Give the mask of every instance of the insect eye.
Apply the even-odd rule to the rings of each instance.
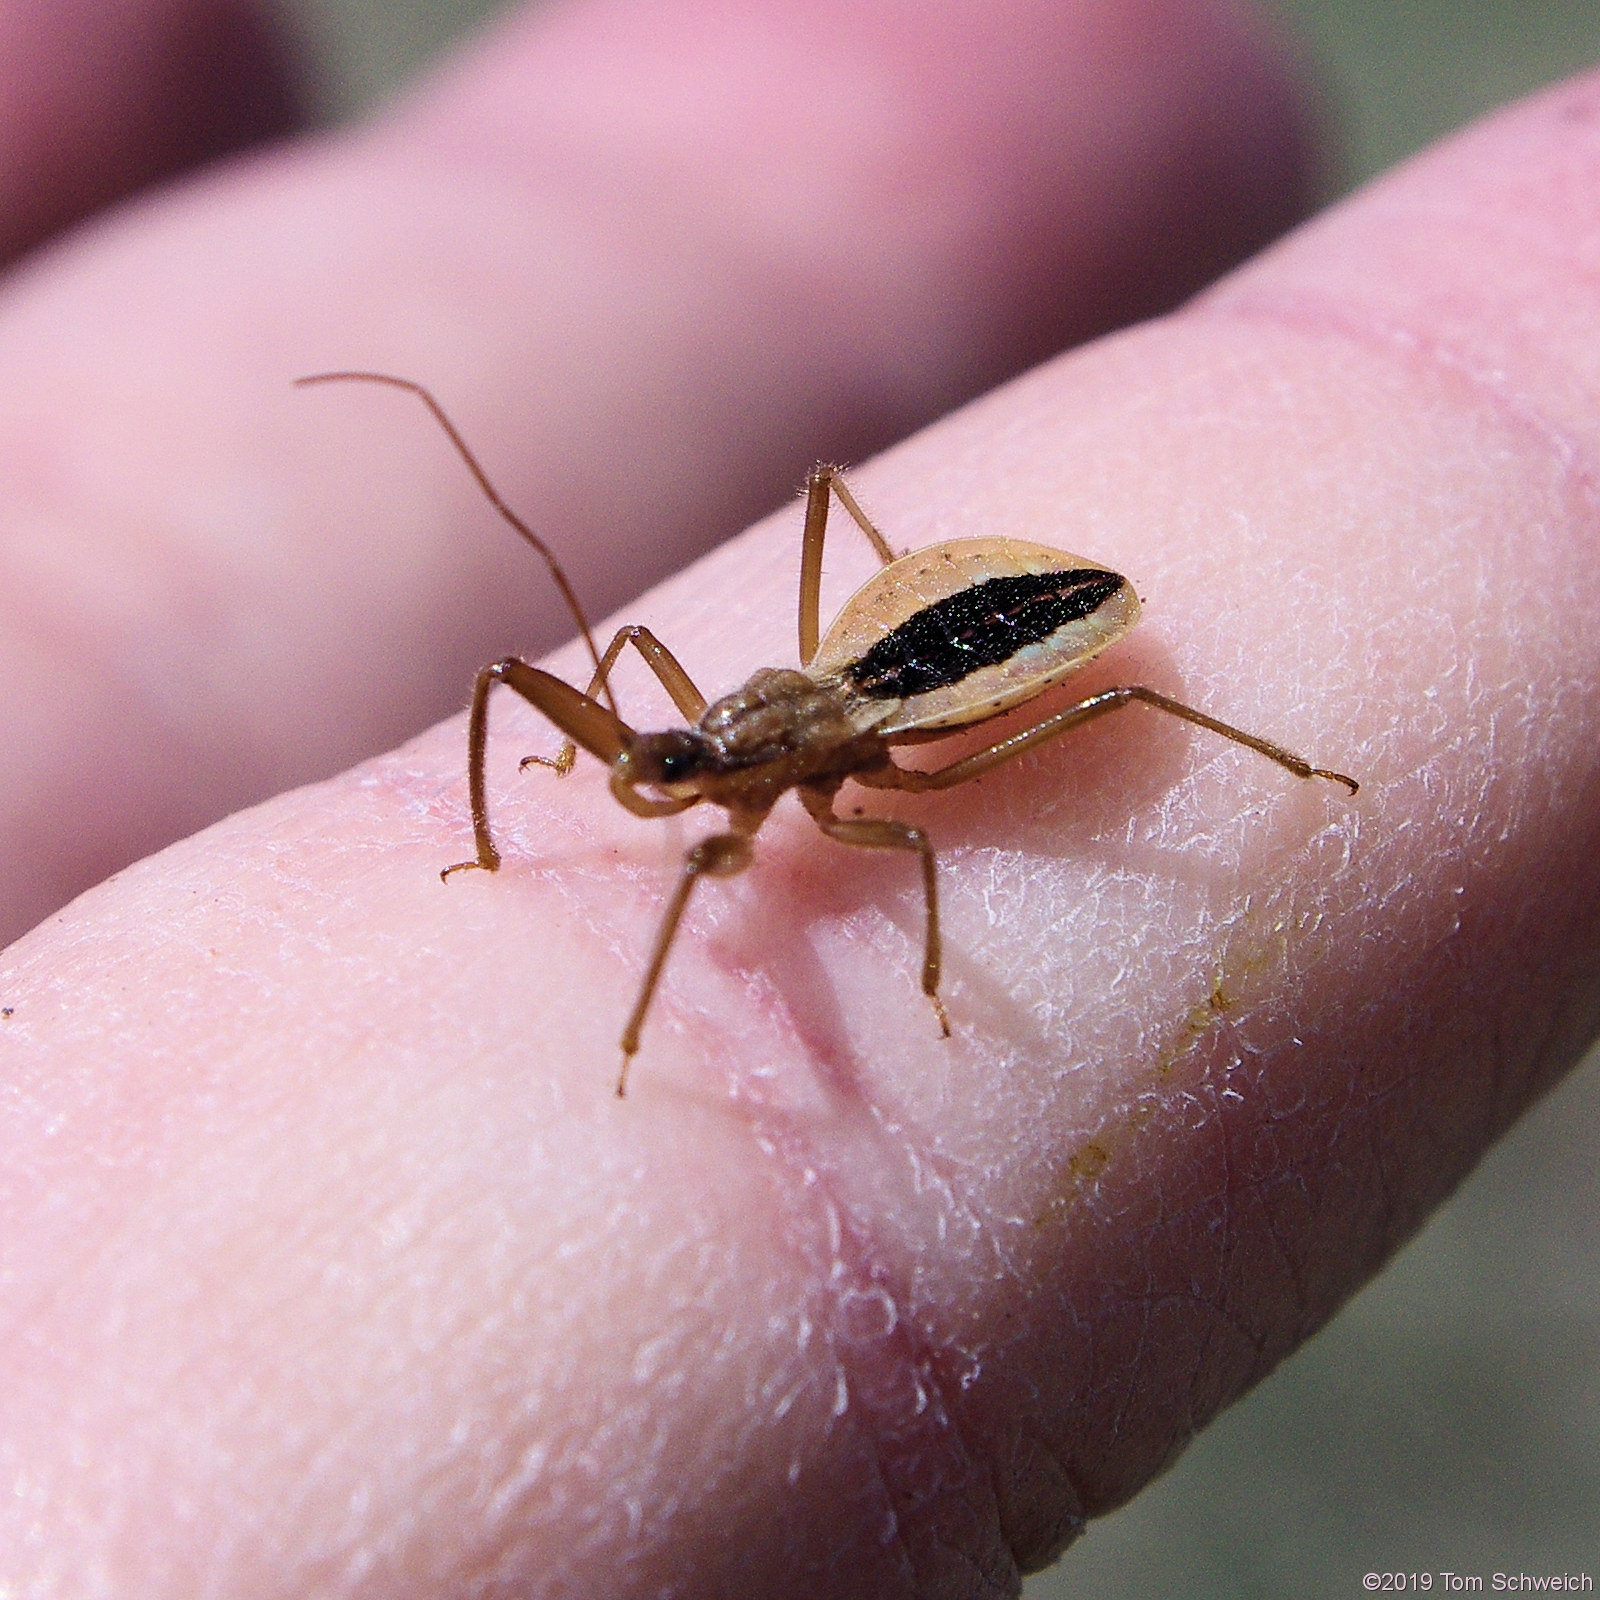
[[[692,734],[685,729],[666,733],[642,736],[632,751],[632,766],[637,781],[655,784],[676,784],[692,779],[704,765],[704,752]]]

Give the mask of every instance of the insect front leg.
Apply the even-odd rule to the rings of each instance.
[[[896,559],[892,550],[858,504],[838,467],[820,463],[807,476],[807,498],[802,545],[798,616],[799,654],[802,666],[809,664],[817,651],[820,635],[820,593],[823,551],[831,495],[836,495],[885,565]]]
[[[513,657],[503,659],[482,669],[476,679],[469,716],[468,743],[469,794],[477,859],[453,864],[440,872],[443,880],[454,872],[474,868],[495,871],[501,858],[492,838],[487,812],[485,771],[489,696],[496,683],[505,683],[551,719],[572,740],[609,765],[635,736],[608,708],[551,674]]]
[[[801,788],[801,800],[825,835],[843,844],[872,849],[897,849],[917,852],[921,858],[926,914],[926,932],[922,982],[923,991],[934,1007],[943,1035],[949,1037],[951,1030],[947,1013],[938,992],[942,966],[942,950],[937,900],[936,856],[926,834],[916,826],[886,819],[842,819],[832,809],[835,791]]]
[[[659,927],[651,959],[621,1039],[622,1062],[616,1089],[617,1098],[624,1098],[629,1066],[639,1047],[640,1034],[668,954],[694,887],[702,876],[731,877],[743,871],[750,863],[752,852],[749,835],[735,832],[703,838],[687,852],[678,880]]]
[[[1040,723],[930,773],[894,766],[886,771],[859,774],[857,780],[865,784],[917,792],[947,788],[970,780],[1061,734],[1135,702],[1144,703],[1251,748],[1301,778],[1321,778],[1345,785],[1353,796],[1360,789],[1356,780],[1342,773],[1313,766],[1302,757],[1277,744],[1223,722],[1143,685],[1112,688],[1066,709]]]
[[[626,625],[617,631],[598,663],[586,693],[589,699],[595,699],[603,687],[610,699],[609,674],[623,648],[631,642],[687,720],[695,724],[706,708],[707,701],[678,661],[646,626]],[[571,772],[575,759],[576,744],[569,738],[563,742],[556,757],[528,756],[519,763],[522,769],[535,765],[550,767],[561,776]]]

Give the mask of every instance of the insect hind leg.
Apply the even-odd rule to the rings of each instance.
[[[1135,703],[1143,703],[1252,749],[1301,778],[1320,778],[1344,785],[1353,796],[1360,788],[1356,780],[1342,773],[1317,767],[1284,747],[1222,721],[1143,685],[1112,688],[1066,709],[1025,730],[929,773],[892,764],[886,769],[854,775],[863,785],[919,792],[944,789],[970,780],[1076,727]]]

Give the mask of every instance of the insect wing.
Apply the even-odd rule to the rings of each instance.
[[[873,727],[886,738],[935,732],[983,720],[1031,699],[1088,661],[1135,625],[1140,608],[1130,583],[1108,568],[1061,550],[1016,540],[989,538],[943,542],[902,558],[883,568],[844,604],[807,670],[813,677],[836,684],[858,726]]]

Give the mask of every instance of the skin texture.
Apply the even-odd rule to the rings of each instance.
[[[1138,707],[949,795],[861,802],[926,824],[941,852],[952,1039],[943,1042],[916,988],[920,900],[909,864],[828,846],[792,805],[774,815],[745,877],[706,885],[688,914],[624,1103],[611,1098],[616,1042],[675,863],[701,819],[649,825],[619,812],[592,762],[564,781],[515,763],[557,741],[530,711],[497,702],[489,784],[504,869],[437,881],[468,846],[460,718],[347,774],[239,815],[96,888],[11,949],[1,976],[0,1215],[1,1580],[28,1596],[999,1595],[1174,1457],[1194,1430],[1327,1318],[1595,1031],[1600,803],[1592,439],[1599,359],[1591,262],[1600,240],[1600,79],[1573,84],[1462,137],[1319,221],[1179,314],[1045,366],[859,469],[852,482],[895,546],[998,532],[1078,548],[1135,578],[1146,621],[1072,688],[1141,680],[1363,779],[1355,800]],[[799,511],[793,506],[631,606],[710,692],[791,657]],[[663,698],[634,672],[618,676],[625,715],[665,723]],[[846,537],[829,563],[838,595],[871,561]]]

